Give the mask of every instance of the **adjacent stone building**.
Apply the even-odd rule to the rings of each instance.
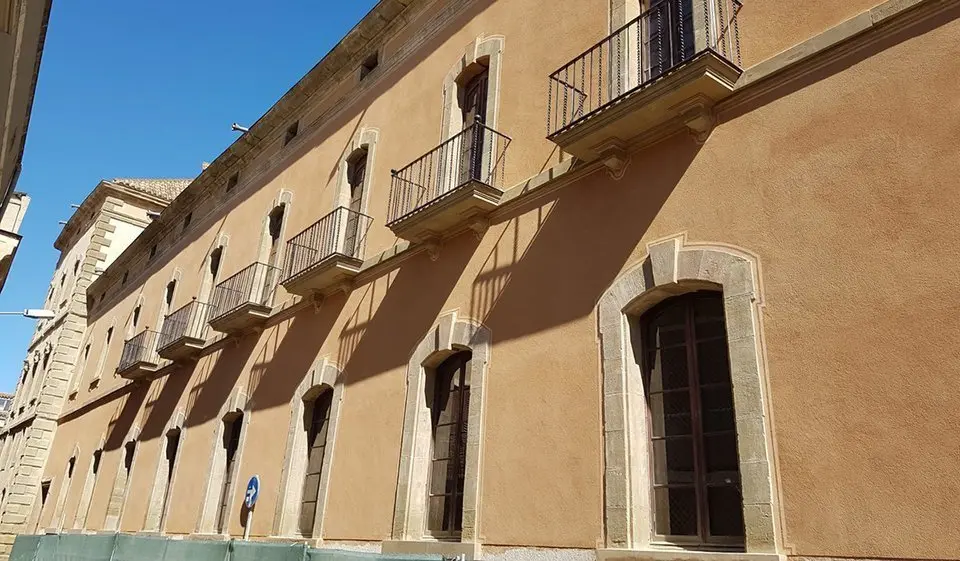
[[[0,215],[0,292],[4,286],[22,237],[19,232],[23,219],[30,202],[30,197],[23,193],[14,193]]]
[[[67,404],[38,412],[27,448],[55,439],[47,461],[23,459],[2,519],[8,531],[145,533],[193,540],[238,536],[388,552],[437,553],[487,559],[619,560],[956,559],[960,554],[957,456],[960,259],[957,135],[960,131],[960,3],[942,0],[749,1],[725,0],[383,0],[322,60],[180,194],[74,301],[86,304],[86,336],[70,340],[86,356],[52,382]],[[252,524],[243,505],[245,483],[255,474],[262,482]]]
[[[41,490],[39,474],[45,463],[56,427],[56,421],[68,395],[77,394],[79,379],[78,363],[89,359],[91,343],[86,336],[87,314],[87,292],[90,285],[151,222],[151,214],[156,215],[189,184],[189,180],[170,179],[115,179],[101,181],[86,198],[66,224],[54,244],[60,253],[44,306],[57,314],[53,319],[39,321],[29,347],[15,394],[5,412],[4,424],[0,430],[0,552],[8,550],[14,534],[36,529],[36,519],[30,517],[31,507]]]
[[[51,0],[0,0],[0,214],[6,223],[8,214],[18,216],[15,228],[0,225],[0,291],[3,287],[12,260],[20,241],[18,233],[20,220],[29,200],[15,191],[20,173],[24,149],[51,7]],[[23,207],[17,211],[7,207]]]

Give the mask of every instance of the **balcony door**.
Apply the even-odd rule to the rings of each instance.
[[[639,22],[639,32],[642,38],[641,62],[643,83],[653,80],[679,63],[691,57],[695,51],[693,0],[640,0],[642,16]]]
[[[463,92],[462,117],[463,126],[459,144],[461,154],[460,163],[460,180],[457,185],[461,185],[471,180],[483,181],[484,128],[481,126],[471,127],[475,124],[484,124],[487,109],[488,70],[485,66],[481,72],[466,82]]]
[[[347,213],[343,253],[350,257],[359,257],[359,219],[363,209],[364,186],[367,172],[367,151],[363,150],[348,162],[347,172],[350,195],[349,212]]]
[[[283,203],[273,209],[268,216],[267,229],[268,245],[266,249],[266,272],[263,286],[255,289],[254,293],[260,296],[259,301],[267,303],[271,288],[276,286],[280,273],[281,241],[282,229],[285,213],[285,207]]]

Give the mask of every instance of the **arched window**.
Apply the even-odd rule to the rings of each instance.
[[[211,294],[216,286],[223,257],[224,246],[220,245],[211,251],[207,259],[207,270],[201,281],[200,293],[197,301],[205,304],[209,303]]]
[[[102,447],[93,452],[90,467],[84,484],[74,524],[74,529],[86,529],[86,523],[89,513],[93,493],[95,489],[103,452]]]
[[[167,285],[165,290],[164,307],[164,314],[168,314],[172,305],[175,293],[177,281],[172,279]]]
[[[167,513],[174,471],[182,433],[180,429],[173,429],[167,433],[166,438],[165,455],[161,465],[164,470],[163,476],[160,481],[163,487],[159,527],[161,531],[163,530]]]
[[[667,300],[646,312],[641,318],[643,382],[649,411],[649,427],[653,481],[653,511],[655,539],[687,544],[744,545],[744,527],[734,406],[725,325],[723,295],[718,292],[697,292]]]
[[[216,531],[221,534],[229,530],[228,526],[231,504],[233,483],[235,476],[235,462],[240,443],[241,433],[243,422],[243,413],[236,412],[224,418],[223,437],[223,447],[225,452],[224,456],[223,477],[219,502],[217,508]]]
[[[320,490],[320,484],[330,425],[333,391],[328,388],[314,398],[305,409],[304,416],[307,431],[306,450],[307,463],[304,480],[300,511],[299,528],[301,535],[308,537],[313,537]]]
[[[470,351],[460,351],[445,360],[434,370],[433,383],[429,389],[428,402],[431,415],[431,458],[427,504],[427,530],[433,537],[458,537],[462,529],[464,483],[466,462],[465,457],[470,389],[468,374],[468,364],[472,356]]]
[[[360,217],[363,212],[367,170],[368,150],[364,147],[354,152],[347,161],[347,182],[349,189],[349,201],[348,206],[349,212],[346,219],[343,253],[351,257],[359,257],[360,225]]]
[[[128,495],[138,444],[135,436],[124,444],[122,456],[122,463],[117,471],[107,508],[106,518],[104,524],[104,530],[113,531],[119,528]]]
[[[269,246],[267,259],[267,263],[274,267],[278,267],[279,265],[282,228],[285,214],[285,206],[282,204],[276,207],[270,212],[268,220],[268,226]]]

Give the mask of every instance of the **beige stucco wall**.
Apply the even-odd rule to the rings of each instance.
[[[762,326],[769,379],[785,553],[845,557],[954,558],[960,544],[951,524],[960,513],[950,498],[960,485],[948,438],[957,422],[956,294],[960,270],[953,256],[960,239],[952,225],[960,205],[953,195],[960,113],[954,93],[960,50],[960,23],[951,19],[873,49],[848,64],[824,69],[804,83],[727,114],[703,147],[682,134],[632,156],[625,179],[614,181],[599,171],[499,218],[480,241],[467,234],[445,243],[437,262],[421,252],[347,295],[329,298],[316,313],[312,306],[202,357],[199,362],[119,398],[95,399],[125,382],[110,375],[122,349],[122,336],[107,350],[104,380],[91,392],[84,383],[76,402],[90,405],[63,420],[45,474],[58,478],[75,445],[81,450],[76,473],[85,475],[90,454],[106,430],[107,450],[91,509],[91,527],[101,523],[129,427],[141,426],[141,440],[121,530],[142,529],[164,427],[176,409],[186,409],[186,429],[167,532],[194,533],[220,410],[236,387],[243,387],[252,416],[235,475],[240,484],[256,473],[264,480],[253,536],[271,534],[292,393],[317,357],[327,357],[343,369],[345,385],[330,480],[324,539],[381,541],[390,537],[400,453],[407,362],[413,349],[442,313],[454,310],[489,327],[493,338],[486,393],[478,537],[483,544],[594,548],[603,541],[603,458],[597,300],[618,276],[644,260],[647,242],[685,232],[688,240],[738,246],[758,256],[764,299]],[[606,15],[567,4],[517,0],[468,10],[447,33],[343,116],[309,137],[241,203],[235,197],[214,221],[197,223],[165,257],[138,277],[131,272],[132,288],[90,317],[96,346],[112,321],[122,326],[141,294],[146,303],[140,325],[154,325],[163,289],[177,267],[183,272],[174,307],[197,295],[205,256],[222,232],[231,235],[221,268],[226,277],[255,260],[261,222],[282,188],[294,193],[285,240],[331,209],[336,167],[354,132],[364,126],[380,128],[368,256],[395,241],[384,225],[390,172],[439,142],[440,81],[466,45],[481,33],[505,35],[500,130],[513,136],[507,184],[535,174],[557,157],[543,137],[545,75],[604,33]],[[743,10],[753,19],[741,29],[749,57],[776,52],[857,10],[855,4],[818,3],[798,32],[789,3],[750,3]],[[230,532],[241,535],[238,486]],[[80,486],[77,475],[67,508],[75,508]],[[536,27],[527,24],[535,14],[547,19]],[[278,303],[292,300],[280,290]]]

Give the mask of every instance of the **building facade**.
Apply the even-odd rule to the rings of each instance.
[[[3,288],[22,238],[19,232],[23,219],[30,202],[30,196],[20,192],[12,194],[7,204],[0,215],[0,291]]]
[[[51,6],[51,0],[1,0],[0,5],[0,101],[0,197],[0,216],[6,217],[11,211],[8,206],[16,206],[21,202],[22,196],[15,192],[20,173],[23,154]],[[17,234],[19,227],[19,219],[15,230],[4,226],[0,232],[0,291],[20,240]],[[22,211],[27,210],[24,202]]]
[[[14,534],[34,530],[37,519],[30,519],[30,507],[41,490],[37,476],[49,453],[56,427],[56,421],[68,397],[76,394],[79,374],[78,364],[89,359],[91,344],[85,338],[88,304],[86,299],[88,287],[121,253],[151,221],[150,214],[157,214],[189,184],[189,180],[145,179],[115,179],[101,181],[84,200],[66,224],[54,244],[60,253],[44,306],[57,314],[52,319],[40,320],[30,343],[15,394],[8,396],[3,415],[4,422],[0,432],[0,548],[8,552]]]
[[[581,0],[383,0],[312,70],[180,194],[86,289],[88,359],[76,361],[76,392],[46,427],[57,432],[47,462],[30,465],[28,477],[39,495],[4,514],[47,532],[120,532],[207,539],[241,535],[389,552],[427,552],[487,559],[956,559],[960,548],[956,491],[957,329],[956,197],[960,4],[935,0],[800,2]],[[242,502],[247,481],[255,474],[262,480],[252,524]]]
[[[12,409],[14,394],[0,392],[0,422],[5,423],[9,416]]]

